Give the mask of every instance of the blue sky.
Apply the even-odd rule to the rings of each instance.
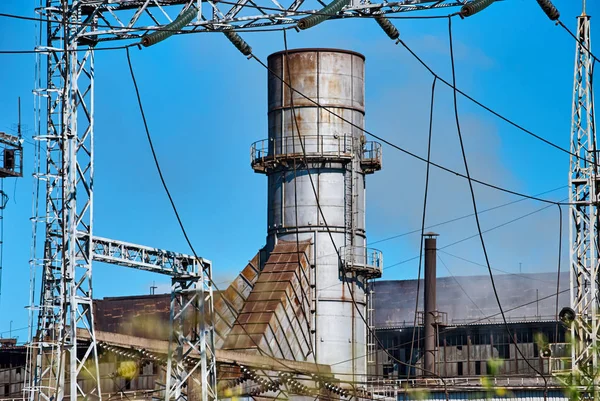
[[[198,254],[214,262],[215,281],[223,287],[264,244],[266,233],[266,177],[253,173],[249,165],[249,144],[267,136],[266,101],[266,72],[259,64],[242,56],[220,33],[177,36],[154,47],[131,52],[149,124],[165,176]],[[505,0],[469,19],[453,20],[458,86],[480,101],[564,148],[569,146],[573,68],[575,41],[548,20],[533,0]],[[150,155],[123,51],[96,53],[96,118],[95,235],[189,253],[163,190]],[[425,156],[432,77],[402,47],[389,40],[373,20],[332,21],[300,33],[289,31],[289,47],[330,47],[354,50],[366,55],[366,126],[370,131],[418,154]],[[567,198],[568,156],[520,132],[466,100],[459,97],[461,123],[473,177],[529,194],[566,186],[545,196],[557,200]],[[11,199],[5,211],[5,242],[0,301],[0,333],[7,337],[10,321],[14,330],[27,326],[31,224],[33,146],[25,143],[25,178],[5,180],[4,187]],[[367,227],[369,241],[376,241],[419,228],[423,193],[424,164],[384,146],[384,169],[367,179]],[[536,272],[557,269],[558,210],[552,207],[485,235],[493,268],[514,272]],[[27,139],[33,135],[33,111],[34,55],[0,55],[0,129],[11,133],[17,121],[17,97],[21,96]],[[441,75],[450,80],[447,21],[441,20],[395,20],[403,40]],[[433,224],[471,213],[467,181],[434,169],[431,176],[428,224]],[[452,91],[439,83],[436,98],[432,160],[463,172],[452,106]],[[100,297],[147,293],[154,280],[163,291],[168,283],[166,278],[97,263],[94,267],[94,295]],[[414,234],[376,244],[385,254],[385,279],[417,278],[417,261],[396,264],[419,254],[419,236]],[[0,49],[33,49],[35,23],[4,18],[0,20]],[[545,206],[530,200],[481,215],[484,230]],[[260,59],[283,48],[282,32],[243,34]],[[477,233],[473,218],[438,227],[440,247]],[[445,249],[448,253],[479,263],[485,262],[477,238]],[[485,274],[485,268],[442,253],[441,257],[454,275]],[[481,209],[519,199],[476,185],[476,193]],[[581,4],[577,0],[554,0],[566,24],[574,31]],[[36,0],[3,0],[0,12],[32,16]],[[599,8],[597,2],[588,2],[588,13],[595,16]],[[592,18],[592,37],[598,37],[598,26]],[[563,249],[563,267],[567,266],[569,250]],[[24,341],[27,331],[14,332]],[[439,275],[450,274],[439,264]],[[568,244],[568,229],[566,224],[563,239]]]

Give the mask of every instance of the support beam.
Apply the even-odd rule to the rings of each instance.
[[[331,370],[330,366],[308,362],[285,360],[280,359],[242,351],[236,351],[217,349],[215,352],[217,363],[230,364],[237,364],[247,366],[256,369],[269,370],[294,373],[295,372],[304,372],[310,374],[319,374],[326,377],[330,374]],[[105,343],[112,346],[146,351],[158,354],[166,354],[168,349],[168,341],[143,338],[139,337],[115,333],[100,331],[96,331],[96,338],[98,342]],[[86,338],[86,333],[82,331],[79,334],[81,338]],[[199,354],[190,354],[190,358],[199,358]],[[186,345],[183,352],[187,352],[188,348]]]
[[[120,40],[139,41],[144,34],[163,28],[189,7],[198,7],[200,0],[150,0],[146,1],[132,0],[85,0],[76,2],[87,21],[98,21],[97,29],[92,32],[83,32],[80,39],[90,43]],[[200,18],[196,18],[178,33],[187,33],[215,31],[222,31],[231,27],[239,29],[248,28],[261,28],[275,25],[279,26],[295,24],[300,18],[319,12],[318,3],[301,0],[290,1],[287,7],[277,0],[262,0],[250,2],[246,0],[221,1],[206,0],[212,12]],[[374,13],[382,14],[428,10],[463,6],[469,0],[401,0],[390,2],[364,2],[357,0],[352,0],[349,5],[332,18],[347,18],[362,17]]]
[[[211,261],[202,258],[196,259],[195,257],[175,252],[100,237],[93,237],[92,257],[94,261],[102,262],[166,275],[177,278],[192,277],[199,277],[200,271],[211,267]]]
[[[208,260],[179,253],[95,236],[92,241],[92,258],[96,261],[167,275],[172,278],[170,313],[170,333],[165,392],[165,400],[185,401],[189,398],[183,390],[188,380],[195,380],[195,371],[200,370],[201,401],[216,400],[216,366],[214,340],[212,274],[212,263]],[[199,356],[196,363],[192,365],[185,362],[190,356]]]

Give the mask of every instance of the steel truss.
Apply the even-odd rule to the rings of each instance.
[[[577,35],[580,41],[576,51],[571,136],[571,152],[579,157],[572,156],[570,174],[570,205],[571,267],[570,279],[571,291],[571,306],[575,312],[576,317],[571,329],[573,345],[572,350],[572,370],[580,385],[593,389],[595,394],[594,398],[598,400],[598,392],[596,388],[600,382],[598,375],[598,352],[600,329],[598,317],[599,310],[598,286],[600,261],[599,236],[599,224],[598,206],[600,202],[599,193],[599,183],[598,154],[594,116],[594,107],[592,93],[592,58],[586,49],[591,49],[590,30],[590,17],[584,14],[578,19],[578,28]]]
[[[41,213],[34,207],[31,271],[42,268],[42,282],[39,305],[32,304],[31,326],[37,311],[37,331],[31,334],[28,371],[25,389],[30,401],[62,401],[67,392],[71,401],[101,399],[92,299],[92,259],[173,274],[172,294],[173,352],[167,378],[166,398],[187,398],[187,393],[181,389],[188,377],[211,385],[201,387],[203,400],[215,398],[212,332],[202,320],[193,323],[192,330],[183,329],[184,310],[196,310],[195,316],[203,317],[202,308],[212,308],[212,292],[205,278],[210,276],[203,265],[194,275],[182,276],[191,265],[181,270],[166,261],[174,255],[152,253],[152,248],[138,247],[141,254],[130,253],[132,244],[121,243],[117,248],[114,241],[93,238],[93,194],[94,48],[101,41],[138,41],[145,34],[162,29],[184,11],[193,6],[199,8],[198,17],[176,34],[294,24],[297,18],[314,13],[324,6],[322,0],[289,0],[291,4],[283,5],[277,0],[40,0],[38,13],[44,22],[44,34],[36,48],[46,59],[46,74],[34,91],[38,98],[40,126],[35,138],[45,151],[45,162],[36,178],[44,188],[45,208]],[[367,0],[352,0],[348,6],[333,18],[362,17],[375,13],[390,13],[425,10],[464,5],[469,0],[402,0],[391,2],[371,3]],[[194,373],[199,365],[183,364],[182,344],[191,345],[190,349],[207,356],[200,365],[202,378],[196,379]],[[37,231],[44,229],[43,255],[39,257],[36,247]],[[89,339],[78,348],[78,331]],[[84,374],[89,385],[83,386],[77,379]],[[32,275],[32,295],[36,287]]]
[[[202,14],[182,30],[176,33],[191,33],[205,31],[221,31],[232,27],[240,29],[295,24],[297,18],[318,12],[327,1],[315,0],[290,0],[287,6],[276,0],[251,1],[247,0],[83,0],[77,1],[71,0],[77,7],[83,18],[82,24],[97,23],[94,30],[85,30],[79,34],[77,39],[82,43],[93,44],[102,41],[137,39],[150,32],[162,29],[176,18],[183,11],[193,6],[202,9]],[[426,10],[460,6],[466,4],[469,0],[402,0],[390,2],[371,2],[367,0],[351,0],[351,4],[333,18],[365,17],[375,13],[393,13]]]
[[[212,264],[208,260],[169,251],[98,237],[94,237],[92,254],[93,260],[172,276],[170,313],[171,336],[169,340],[169,348],[165,389],[165,400],[187,400],[191,392],[199,390],[200,394],[195,394],[192,398],[204,401],[216,400],[216,361],[214,344],[212,274]],[[199,354],[200,358],[189,358],[192,353]]]
[[[64,2],[47,0],[40,11],[46,19],[46,48],[53,49],[47,57],[46,85],[36,88],[35,93],[46,106],[46,113],[42,114],[46,120],[46,132],[38,132],[35,139],[44,142],[46,153],[45,170],[36,177],[45,184],[45,211],[36,218],[35,231],[38,223],[44,225],[45,233],[43,256],[32,263],[42,268],[42,288],[35,339],[31,343],[31,354],[34,360],[26,388],[31,399],[37,401],[62,400],[67,390],[72,401],[78,398],[100,399],[98,358],[93,326],[91,248],[93,189],[93,52],[89,49],[79,51],[76,38],[84,32],[94,30],[92,25],[78,25],[81,19],[79,7]],[[84,329],[92,340],[78,348],[77,328]],[[83,373],[92,383],[88,389],[83,389],[76,379]]]

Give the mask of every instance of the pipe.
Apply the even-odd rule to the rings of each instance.
[[[436,271],[436,262],[437,256],[436,252],[437,244],[436,238],[438,234],[430,232],[424,234],[425,238],[425,254],[424,297],[424,375],[432,377],[435,373],[436,328]]]

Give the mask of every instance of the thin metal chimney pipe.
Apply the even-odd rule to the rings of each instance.
[[[436,318],[437,314],[436,295],[436,276],[437,244],[436,238],[438,234],[430,232],[424,234],[425,238],[424,251],[425,255],[424,260],[425,265],[424,288],[424,363],[423,367],[425,376],[431,376],[435,374],[435,360],[436,344],[437,340],[436,335]]]

